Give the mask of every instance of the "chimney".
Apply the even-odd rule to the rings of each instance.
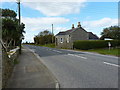
[[[78,27],[81,27],[80,22],[78,22]]]
[[[72,24],[72,29],[74,29],[74,24]]]

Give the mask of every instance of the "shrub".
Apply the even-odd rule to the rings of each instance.
[[[108,42],[112,43],[111,44],[111,48],[112,47],[120,46],[120,42],[117,40],[78,40],[80,41],[76,41],[73,43],[73,47],[77,49],[81,49],[85,50],[90,49],[103,48],[107,48],[108,46]]]

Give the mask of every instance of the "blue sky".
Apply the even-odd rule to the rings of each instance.
[[[24,43],[25,41],[32,42],[33,42],[33,37],[39,33],[39,32],[47,29],[47,30],[51,31],[51,24],[54,24],[54,34],[56,34],[60,31],[65,31],[69,29],[71,29],[71,25],[74,24],[76,28],[77,26],[77,22],[81,22],[81,26],[89,32],[92,32],[100,37],[100,34],[104,28],[118,24],[118,2],[88,2],[85,0],[80,1],[82,2],[22,2],[21,5],[21,16],[22,20],[21,20],[26,26],[25,31],[26,31]],[[2,2],[2,4],[1,8],[8,8],[14,10],[17,14],[17,6],[16,2]]]

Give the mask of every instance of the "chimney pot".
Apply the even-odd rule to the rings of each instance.
[[[80,22],[78,22],[78,27],[81,27]]]
[[[72,30],[74,28],[74,24],[72,24]]]

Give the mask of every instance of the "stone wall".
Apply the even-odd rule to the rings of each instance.
[[[19,53],[19,49],[17,47],[16,49],[9,51],[11,52],[5,52],[3,49],[2,54],[2,88],[5,88],[10,77],[12,73],[14,66],[14,62],[17,58]]]
[[[68,35],[60,35],[55,37],[56,39],[55,43],[56,41],[56,48],[71,48],[71,50],[73,46],[71,41],[71,37]],[[61,42],[61,37],[63,40],[63,42]]]

